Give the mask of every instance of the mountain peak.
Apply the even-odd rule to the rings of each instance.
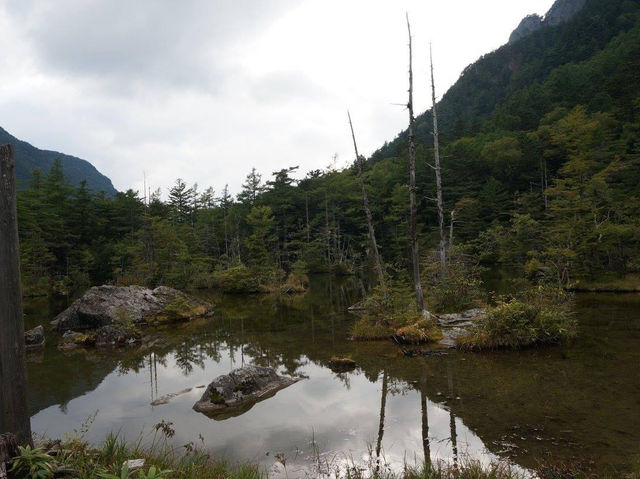
[[[551,26],[558,25],[565,22],[584,7],[586,0],[556,0],[549,10],[543,18],[536,14],[531,14],[526,16],[512,33],[509,38],[509,43],[512,43],[528,35],[545,26]]]
[[[102,174],[89,162],[80,158],[54,151],[39,149],[30,144],[15,137],[0,126],[0,144],[9,144],[13,145],[16,164],[16,178],[19,188],[25,188],[32,177],[33,170],[39,170],[43,173],[48,173],[55,159],[59,158],[62,163],[63,171],[66,179],[72,186],[79,186],[83,180],[86,180],[88,189],[96,193],[102,191],[109,196],[115,196],[117,192],[109,178]]]

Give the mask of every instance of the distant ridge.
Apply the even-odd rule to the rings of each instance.
[[[72,185],[79,186],[82,181],[86,180],[88,189],[94,193],[103,192],[109,196],[115,196],[117,192],[109,178],[99,172],[92,164],[85,160],[59,152],[39,149],[26,142],[16,138],[0,127],[0,144],[11,144],[14,149],[16,164],[16,178],[20,189],[26,188],[34,170],[39,170],[43,173],[48,173],[55,159],[60,158],[66,180]]]
[[[527,15],[509,37],[509,44],[527,36],[545,26],[554,26],[565,22],[584,7],[586,0],[556,0],[550,9],[543,18],[536,14]]]

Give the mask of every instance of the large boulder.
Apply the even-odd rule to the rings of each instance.
[[[52,322],[60,331],[95,329],[114,323],[138,325],[152,323],[185,320],[206,315],[212,312],[212,305],[206,302],[192,297],[172,288],[161,286],[152,290],[141,286],[127,286],[123,287],[104,285],[89,289],[84,295],[56,317]]]
[[[227,375],[219,376],[210,383],[199,401],[194,405],[193,409],[215,419],[224,419],[242,414],[247,411],[256,403],[274,395],[280,390],[297,382],[301,379],[281,376],[272,368],[251,365],[233,370]]]

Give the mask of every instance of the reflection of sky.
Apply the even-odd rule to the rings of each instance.
[[[203,436],[205,446],[216,455],[235,461],[257,461],[268,467],[274,463],[276,454],[284,453],[287,458],[287,467],[308,464],[313,454],[313,441],[326,460],[335,463],[366,460],[377,441],[381,400],[382,374],[374,384],[358,371],[348,375],[348,386],[329,370],[305,360],[298,372],[308,377],[255,406],[243,415],[220,421],[213,420],[191,409],[204,390],[195,389],[172,400],[169,404],[153,407],[150,402],[160,396],[208,383],[214,378],[240,366],[240,352],[235,350],[232,364],[228,349],[221,349],[221,362],[205,359],[203,369],[197,366],[186,376],[177,364],[175,355],[168,355],[165,367],[158,361],[156,382],[149,367],[122,375],[115,372],[108,375],[96,389],[69,402],[64,409],[53,405],[32,417],[33,430],[54,437],[61,437],[78,429],[83,421],[97,410],[99,411],[86,437],[91,441],[101,441],[109,431],[119,431],[130,440],[136,439],[144,430],[148,434],[154,425],[162,420],[172,422],[176,432],[171,441],[178,446],[192,442],[199,444],[199,435]],[[388,392],[382,446],[385,462],[394,467],[423,462],[422,426],[420,392],[407,388],[400,388],[401,392]],[[449,411],[427,399],[427,410],[431,459],[453,460]],[[486,452],[482,441],[459,419],[455,419],[458,454],[490,462],[495,457]],[[251,360],[245,352],[245,364]]]

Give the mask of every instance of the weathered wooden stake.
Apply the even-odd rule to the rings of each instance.
[[[20,444],[31,444],[32,440],[31,436],[30,419],[27,402],[27,386],[22,298],[20,277],[15,172],[15,166],[12,147],[8,145],[0,145],[0,152],[0,411],[0,433],[8,432],[15,434]]]

